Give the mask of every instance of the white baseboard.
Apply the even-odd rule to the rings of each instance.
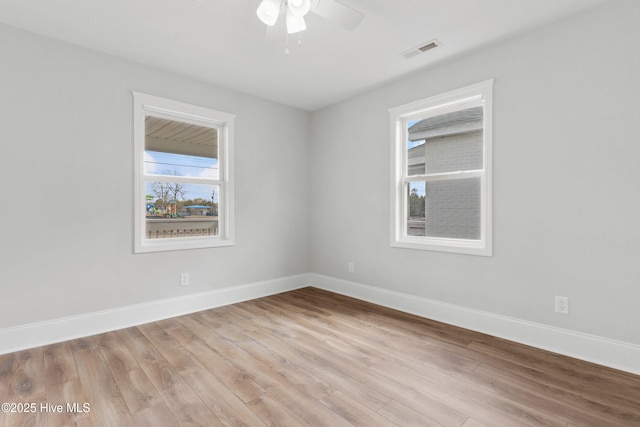
[[[633,344],[536,323],[419,297],[365,285],[358,283],[311,273],[311,285],[317,288],[352,297],[386,307],[498,337],[587,361],[640,375],[640,345]]]
[[[91,313],[0,329],[0,354],[12,352],[134,326],[159,320],[280,293],[308,286],[311,278],[307,273],[282,278],[187,295],[179,297],[155,301]]]
[[[640,375],[640,346],[633,344],[508,317],[353,282],[316,274],[304,274],[227,288],[74,316],[0,329],[0,354],[12,352],[129,327],[204,310],[311,286],[427,318],[521,343]]]

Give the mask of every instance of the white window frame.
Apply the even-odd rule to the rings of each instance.
[[[234,127],[235,115],[203,107],[137,92],[132,92],[134,105],[134,253],[141,253],[232,246],[234,245],[234,204],[233,165]],[[145,119],[147,115],[197,124],[218,129],[218,159],[219,175],[218,179],[194,177],[165,177],[161,175],[146,174],[144,166],[145,138]],[[147,181],[167,181],[189,184],[219,185],[218,206],[218,234],[214,236],[195,236],[160,239],[146,239],[145,198]]]
[[[492,256],[492,96],[494,79],[486,81],[389,109],[390,117],[391,145],[391,247],[450,252],[487,256]],[[483,168],[478,170],[448,173],[416,175],[409,176],[407,165],[407,123],[411,120],[427,118],[478,106],[483,106]],[[427,181],[479,177],[481,181],[480,220],[480,240],[419,236],[411,236],[407,234],[407,183],[414,181]]]

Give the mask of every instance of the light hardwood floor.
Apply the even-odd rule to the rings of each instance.
[[[462,426],[466,427],[538,425],[565,426],[640,426],[640,377],[435,322],[312,288],[304,289],[104,334],[0,356],[0,401],[15,405],[36,403],[36,413],[0,413],[0,426],[167,426],[190,425],[213,426]],[[88,404],[87,411],[67,411],[67,403]],[[53,412],[55,405],[63,405],[62,413]]]

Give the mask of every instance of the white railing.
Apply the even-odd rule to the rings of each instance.
[[[146,236],[148,239],[185,237],[196,236],[214,236],[218,234],[218,217],[187,217],[185,218],[160,218],[146,219]]]

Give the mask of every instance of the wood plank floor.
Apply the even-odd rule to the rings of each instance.
[[[431,321],[312,288],[304,289],[104,334],[0,356],[0,402],[9,402],[16,410],[35,407],[35,412],[0,412],[0,425],[9,426],[290,426],[467,426],[640,426],[640,377]]]

